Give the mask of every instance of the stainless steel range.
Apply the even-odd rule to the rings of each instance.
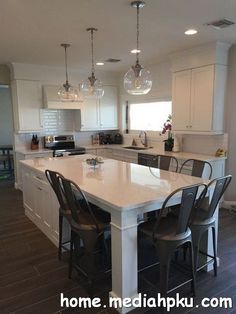
[[[50,135],[44,137],[44,147],[53,150],[53,156],[55,157],[59,157],[71,155],[78,155],[85,154],[85,150],[86,151],[84,147],[75,147],[75,143],[74,136],[72,135],[64,135],[56,136]]]

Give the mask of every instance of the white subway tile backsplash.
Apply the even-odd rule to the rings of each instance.
[[[74,122],[73,114],[73,110],[43,110],[42,116],[43,118],[43,125],[44,133],[45,135],[50,134],[61,134],[69,132],[73,132],[74,127],[73,120]]]

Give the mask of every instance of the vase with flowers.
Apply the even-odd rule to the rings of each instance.
[[[167,132],[167,138],[168,139],[164,140],[165,146],[165,151],[172,151],[174,145],[174,141],[173,136],[171,131],[172,129],[172,116],[170,115],[168,115],[168,117],[163,126],[161,134],[166,134]]]

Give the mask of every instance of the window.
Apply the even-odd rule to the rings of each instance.
[[[136,103],[130,104],[130,130],[141,130],[154,131],[158,131],[162,130],[163,124],[168,119],[168,115],[172,113],[172,101],[158,101],[156,102],[140,103]]]

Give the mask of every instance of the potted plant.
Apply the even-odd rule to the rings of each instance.
[[[174,145],[174,141],[173,136],[171,131],[172,129],[172,116],[170,115],[168,115],[168,117],[166,121],[163,125],[163,128],[161,134],[166,134],[167,132],[167,138],[168,139],[164,140],[165,146],[165,151],[172,151]]]

